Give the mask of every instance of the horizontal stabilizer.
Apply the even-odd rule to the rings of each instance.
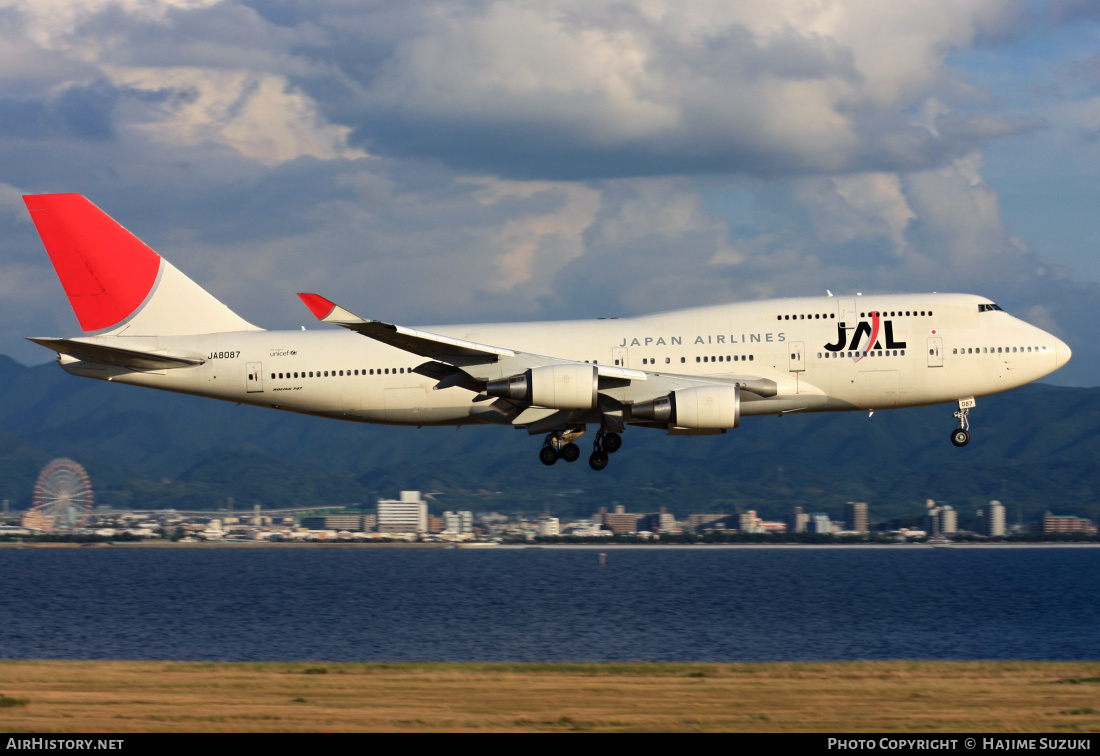
[[[80,359],[88,359],[136,370],[156,370],[192,367],[204,364],[205,360],[198,357],[147,352],[61,338],[29,338],[29,340],[59,353]]]

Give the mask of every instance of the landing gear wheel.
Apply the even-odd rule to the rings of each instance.
[[[572,442],[563,446],[558,455],[567,462],[573,463],[579,459],[581,452],[578,446]]]
[[[608,453],[596,450],[591,454],[589,461],[590,467],[594,470],[599,471],[604,469],[607,465],[609,461]]]
[[[962,447],[968,444],[970,440],[970,435],[968,431],[960,428],[951,432],[951,442],[958,447]]]
[[[544,464],[548,466],[555,464],[559,456],[558,452],[551,446],[545,446],[540,449],[539,455],[540,461]]]
[[[602,449],[609,454],[614,453],[620,449],[622,445],[622,437],[617,433],[609,432],[604,434],[602,440]]]

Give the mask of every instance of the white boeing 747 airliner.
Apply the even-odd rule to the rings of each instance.
[[[1006,313],[985,297],[965,294],[906,294],[797,298],[700,307],[639,317],[574,321],[437,326],[418,329],[362,318],[316,294],[299,295],[318,320],[341,327],[316,331],[268,331],[246,322],[78,193],[25,196],[25,202],[85,335],[73,338],[31,338],[57,353],[61,368],[76,375],[351,421],[419,426],[489,424],[517,427],[545,437],[539,456],[546,465],[579,459],[577,440],[590,425],[597,428],[589,464],[603,470],[627,426],[662,429],[673,435],[715,435],[739,426],[741,417],[804,412],[879,410],[957,402],[951,441],[958,447],[969,442],[968,413],[978,397],[1021,386],[1054,372],[1071,358],[1070,348],[1057,338]]]

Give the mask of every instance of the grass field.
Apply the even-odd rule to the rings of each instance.
[[[494,731],[734,731],[757,732],[1100,732],[1100,663],[974,662],[867,662],[780,664],[431,664],[219,663],[0,661],[0,728],[24,732],[89,732]]]

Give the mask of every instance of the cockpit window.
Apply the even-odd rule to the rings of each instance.
[[[1001,307],[996,304],[991,303],[989,304],[979,304],[978,306],[979,312],[994,311],[1003,311]]]

